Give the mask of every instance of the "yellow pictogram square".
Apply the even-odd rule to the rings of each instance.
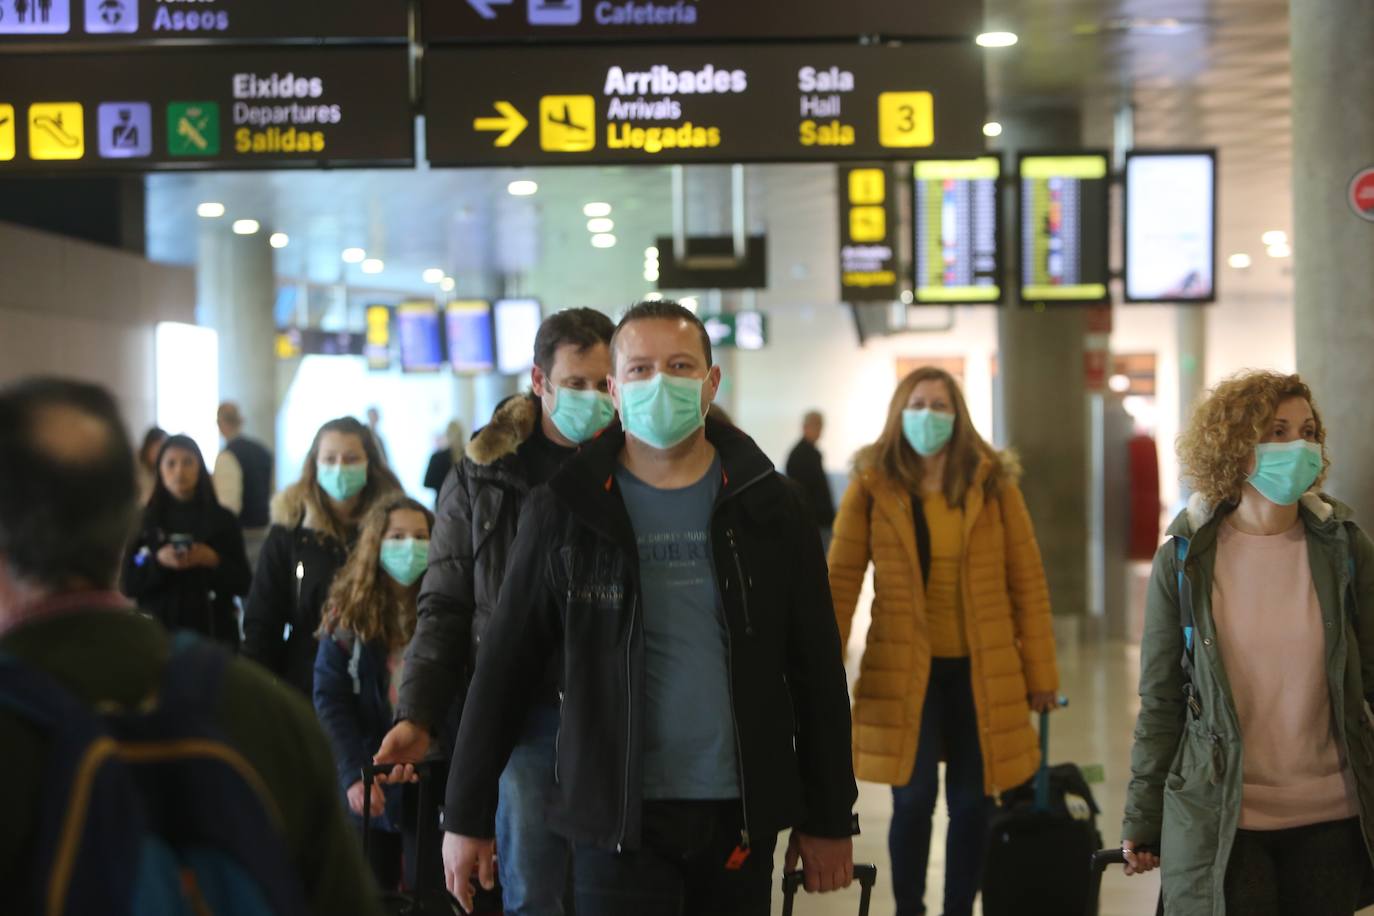
[[[593,150],[596,146],[595,99],[590,95],[552,95],[540,97],[540,146],[543,151],[573,153]]]
[[[848,192],[850,203],[856,205],[864,205],[883,204],[885,197],[885,176],[882,169],[874,168],[854,169],[849,173]]]
[[[84,146],[83,106],[78,102],[54,102],[50,103],[35,103],[29,107],[28,128],[30,157],[35,160],[74,160],[84,158]]]
[[[15,108],[10,104],[0,104],[0,161],[10,161],[16,156],[16,147]]]
[[[925,91],[911,92],[884,92],[879,95],[879,141],[882,146],[892,148],[930,147],[934,141],[933,94]]]
[[[886,237],[887,233],[885,208],[881,206],[857,206],[850,210],[850,238],[857,243],[882,242]]]

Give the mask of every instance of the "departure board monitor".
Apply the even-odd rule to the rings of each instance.
[[[1020,297],[1023,302],[1061,302],[1091,304],[1108,302],[1109,184],[1108,156],[1103,152],[1058,155],[1036,154],[1021,155],[1019,162],[1020,196]]]
[[[401,363],[403,372],[434,372],[440,369],[444,361],[438,307],[432,302],[428,301],[404,302],[396,310]]]
[[[456,373],[465,374],[485,373],[492,371],[495,365],[495,353],[492,326],[491,305],[483,300],[459,300],[448,303],[445,313],[449,362]]]
[[[1131,153],[1126,158],[1124,223],[1125,265],[1125,300],[1132,302],[1215,302],[1216,252],[1216,155],[1214,150]]]
[[[998,182],[1001,160],[994,155],[973,159],[916,161],[914,171],[913,241],[914,245],[915,297],[918,303],[999,303],[1002,297],[998,234]]]
[[[501,374],[509,375],[527,372],[533,365],[533,352],[536,335],[543,319],[542,309],[538,299],[503,299],[496,302],[494,308],[495,337],[497,361],[497,371]]]

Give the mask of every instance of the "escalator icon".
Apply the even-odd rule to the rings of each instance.
[[[82,104],[73,102],[37,103],[30,106],[28,121],[29,149],[31,158],[35,160],[76,160],[84,157],[84,122]]]

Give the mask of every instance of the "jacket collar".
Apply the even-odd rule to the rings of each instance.
[[[1195,551],[1206,547],[1214,541],[1216,529],[1222,518],[1232,510],[1228,507],[1221,507],[1211,504],[1199,493],[1194,492],[1190,497],[1186,508],[1169,527],[1167,535],[1193,541],[1191,549]],[[1313,488],[1300,498],[1300,517],[1311,532],[1330,533],[1333,528],[1353,518],[1353,512],[1348,506]]]
[[[520,447],[532,436],[541,418],[541,409],[537,398],[532,394],[510,397],[498,406],[490,422],[474,436],[467,446],[466,455],[478,467],[488,467],[515,455]]]

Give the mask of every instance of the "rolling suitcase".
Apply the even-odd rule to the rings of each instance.
[[[1031,784],[1007,792],[990,823],[987,859],[983,879],[983,916],[1061,916],[1086,912],[1089,893],[1088,871],[1094,853],[1103,844],[1095,822],[1099,811],[1081,771],[1073,764],[1048,765],[1049,713],[1040,714],[1041,766]]]
[[[854,878],[860,884],[861,892],[859,911],[859,916],[868,916],[873,889],[876,881],[877,869],[875,865],[854,865]],[[796,895],[803,885],[803,875],[799,871],[783,876],[782,887],[784,896],[782,916],[793,916],[793,909]]]
[[[1098,916],[1101,885],[1105,871],[1110,865],[1124,865],[1124,856],[1121,848],[1099,850],[1091,856],[1089,891],[1085,912],[1087,916]],[[1164,910],[1162,892],[1156,905],[1156,916],[1163,916]]]

